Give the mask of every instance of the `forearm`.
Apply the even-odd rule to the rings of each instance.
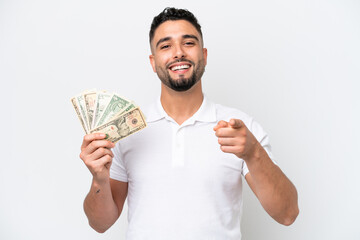
[[[94,229],[99,232],[104,232],[113,225],[120,215],[119,210],[113,199],[111,191],[110,182],[108,181],[101,184],[97,183],[93,180],[90,190],[84,201],[84,210],[87,217],[89,221],[90,226]]]
[[[250,177],[246,177],[249,183],[250,182],[248,178],[251,178],[251,189],[254,191],[265,210],[277,221],[285,225],[290,225],[296,218],[299,212],[298,205],[298,200],[296,188],[280,169],[280,168],[273,163],[263,148],[259,145],[251,158],[245,160],[247,164],[250,173]]]

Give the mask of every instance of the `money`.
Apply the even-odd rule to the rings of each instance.
[[[92,133],[102,133],[106,134],[106,139],[110,141],[115,143],[120,140],[146,127],[146,122],[144,117],[139,108],[135,108],[118,116],[109,122],[94,129],[89,132]]]
[[[93,117],[92,128],[96,127],[97,126],[96,122],[97,123],[105,109],[107,105],[111,99],[113,94],[109,94],[105,92],[99,92],[97,95],[96,100],[94,113]]]
[[[88,132],[83,119],[80,113],[80,111],[75,97],[71,98],[71,101],[76,112],[78,117],[85,132],[88,133]]]
[[[88,118],[88,125],[91,129],[92,128],[92,124],[95,108],[96,97],[96,93],[94,90],[93,92],[89,92],[84,94],[85,103],[86,111]]]
[[[135,103],[124,98],[114,93],[108,93],[104,91],[88,90],[71,98],[71,102],[86,134],[98,132],[106,134],[106,139],[115,143],[116,142],[146,127],[147,125],[144,117],[139,107]]]
[[[124,111],[130,103],[130,101],[128,101],[115,94],[114,94],[105,109],[101,117],[97,123],[96,125],[98,126],[102,125],[113,117],[116,113],[120,113]]]
[[[80,114],[83,120],[86,130],[86,132],[89,132],[90,128],[88,121],[88,120],[85,107],[85,102],[84,97],[83,95],[79,95],[75,97],[77,105],[78,105],[80,112]]]

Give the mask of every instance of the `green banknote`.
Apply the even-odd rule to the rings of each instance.
[[[122,112],[131,104],[130,101],[127,100],[121,97],[116,94],[114,94],[111,99],[95,127],[102,125],[114,117],[117,113],[121,113]]]

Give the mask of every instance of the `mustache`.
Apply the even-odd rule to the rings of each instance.
[[[178,59],[171,62],[166,65],[166,68],[168,68],[173,64],[180,62],[187,62],[191,64],[191,65],[195,65],[196,64],[192,61],[184,58],[180,58],[182,59]]]

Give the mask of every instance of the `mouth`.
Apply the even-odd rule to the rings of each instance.
[[[169,69],[173,72],[176,73],[184,73],[188,71],[191,67],[192,65],[189,63],[183,62],[179,62],[181,63],[178,63],[170,65]]]

